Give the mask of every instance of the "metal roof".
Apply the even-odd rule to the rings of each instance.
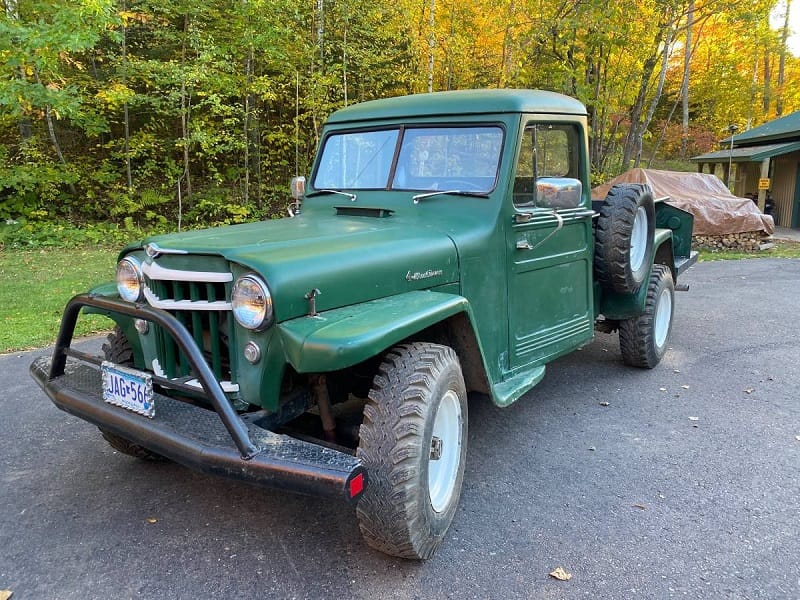
[[[704,162],[729,162],[755,162],[776,156],[786,154],[800,149],[800,141],[757,146],[741,147],[736,147],[712,152],[691,158],[690,161],[695,163]],[[800,115],[800,111],[796,114]]]
[[[735,146],[742,143],[753,144],[784,141],[791,141],[800,139],[800,111],[772,120],[757,127],[732,135]],[[720,143],[730,144],[731,137],[728,137]]]
[[[503,89],[480,89],[429,93],[383,99],[364,102],[334,112],[328,119],[328,123],[339,123],[383,119],[474,114],[523,113],[539,113],[562,114],[586,116],[585,106],[577,100],[557,93],[539,90]]]

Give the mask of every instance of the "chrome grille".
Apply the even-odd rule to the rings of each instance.
[[[230,302],[230,296],[233,277],[230,272],[198,271],[182,270],[163,267],[154,260],[143,264],[142,269],[145,275],[144,295],[148,303],[152,306],[166,310],[178,319],[192,335],[198,347],[202,350],[207,362],[226,391],[235,392],[239,389],[234,380],[235,371],[231,349],[234,326]],[[155,331],[158,365],[154,365],[154,371],[161,371],[162,376],[178,378],[191,376],[189,362],[168,333],[156,326]]]

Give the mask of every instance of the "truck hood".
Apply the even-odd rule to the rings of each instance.
[[[456,249],[450,237],[416,218],[324,216],[317,214],[312,217],[306,216],[152,237],[145,240],[142,245],[153,242],[163,249],[183,251],[193,255],[220,255],[233,263],[234,276],[253,270],[264,278],[272,294],[277,322],[309,313],[309,302],[305,296],[313,289],[317,289],[316,308],[321,311],[415,290],[423,289],[458,281],[458,262]],[[198,270],[203,270],[202,261],[198,260]]]

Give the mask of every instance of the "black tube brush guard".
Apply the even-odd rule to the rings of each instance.
[[[232,407],[189,331],[169,312],[143,304],[133,304],[115,299],[81,293],[71,299],[65,310],[52,358],[40,358],[31,365],[31,375],[58,408],[193,469],[247,482],[264,487],[281,489],[316,496],[339,498],[354,502],[361,496],[367,485],[367,472],[359,460],[348,453],[276,433],[244,421]],[[104,312],[115,313],[156,323],[172,336],[188,360],[213,411],[156,393],[157,415],[151,419],[107,403],[102,398],[101,359],[70,348],[78,315],[83,307],[90,307]],[[154,382],[164,387],[181,389],[180,383],[153,375]]]

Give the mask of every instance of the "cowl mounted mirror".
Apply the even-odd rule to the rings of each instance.
[[[290,217],[293,217],[300,213],[302,200],[305,193],[306,178],[303,176],[296,176],[292,178],[290,185],[290,190],[293,200],[286,209]]]

